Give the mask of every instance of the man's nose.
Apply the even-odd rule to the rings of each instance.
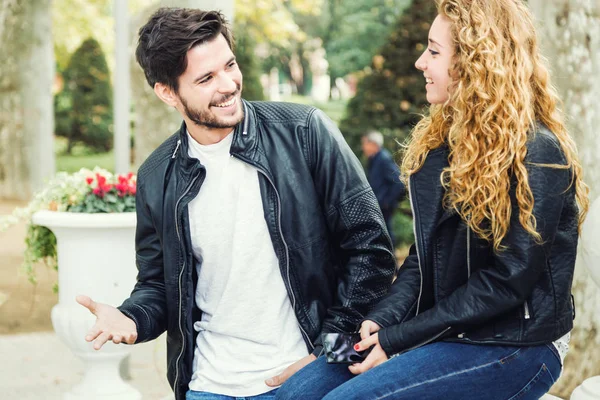
[[[237,89],[237,84],[233,78],[227,74],[222,74],[220,78],[219,85],[219,92],[224,93],[232,93],[236,91]]]

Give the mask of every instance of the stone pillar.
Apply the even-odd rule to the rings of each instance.
[[[115,173],[127,173],[130,169],[130,79],[129,54],[128,13],[127,1],[119,0],[114,0],[113,4],[115,25],[115,66],[113,82],[114,140]]]
[[[0,0],[0,53],[4,56],[0,68],[0,198],[29,199],[33,191],[39,189],[47,178],[55,173],[55,164],[53,138],[54,123],[52,86],[54,81],[54,58],[51,28],[50,0],[32,0],[28,1]]]

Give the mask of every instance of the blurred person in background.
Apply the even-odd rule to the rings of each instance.
[[[363,154],[367,157],[367,178],[374,192],[381,209],[385,222],[393,244],[396,245],[393,226],[393,217],[399,203],[406,194],[405,184],[400,180],[400,171],[389,152],[383,146],[384,139],[382,134],[376,131],[372,131],[361,137],[361,146]]]

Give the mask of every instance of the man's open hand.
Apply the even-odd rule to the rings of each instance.
[[[90,312],[96,316],[96,322],[87,334],[85,340],[89,342],[94,341],[94,349],[99,350],[107,341],[111,340],[116,344],[123,342],[130,344],[136,343],[137,335],[137,328],[135,322],[126,316],[117,309],[109,305],[101,303],[97,303],[87,296],[80,295],[75,298],[78,303],[87,308]]]

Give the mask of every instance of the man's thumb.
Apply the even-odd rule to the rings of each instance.
[[[96,303],[89,297],[84,295],[79,295],[76,297],[76,301],[80,304],[85,307],[91,312],[95,314]]]
[[[282,376],[280,375],[276,375],[278,376],[275,376],[266,380],[265,382],[268,386],[275,387],[273,386],[278,386],[282,383],[280,383],[282,380]]]

